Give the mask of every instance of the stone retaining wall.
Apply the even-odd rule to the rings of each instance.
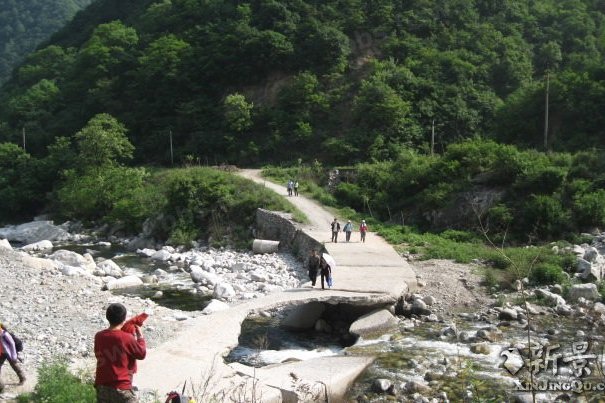
[[[258,208],[256,214],[256,232],[255,237],[259,239],[264,239],[280,241],[280,249],[286,248],[290,250],[302,260],[305,260],[310,253],[312,249],[316,249],[320,253],[324,252],[324,245],[313,238],[298,227],[298,224],[293,221],[291,214],[272,211]]]

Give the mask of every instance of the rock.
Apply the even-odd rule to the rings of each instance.
[[[217,284],[221,281],[219,277],[215,274],[205,271],[200,268],[195,268],[192,265],[190,275],[193,282],[198,283],[207,284],[211,286],[215,286]]]
[[[255,270],[250,273],[250,279],[251,277],[252,281],[261,282],[267,282],[268,280],[267,273],[263,272],[259,270]]]
[[[585,253],[585,249],[582,247],[578,245],[574,245],[573,249],[573,253],[577,255],[578,256],[583,258],[583,257]]]
[[[53,245],[51,241],[47,240],[44,240],[37,242],[23,246],[21,249],[25,251],[38,251],[42,250],[51,249],[53,248]]]
[[[537,296],[542,297],[552,306],[561,305],[565,305],[566,303],[565,299],[561,296],[544,289],[536,289],[535,292]]]
[[[143,275],[141,278],[142,282],[145,284],[156,284],[158,283],[158,279],[157,276],[153,275]]]
[[[472,353],[479,354],[489,355],[491,353],[491,349],[489,344],[487,343],[477,343],[475,344],[471,344],[470,346],[470,350]]]
[[[405,383],[404,389],[406,392],[411,394],[416,393],[422,393],[427,394],[431,392],[431,388],[429,386],[417,381],[409,381]]]
[[[153,273],[155,276],[160,277],[166,277],[168,274],[165,270],[157,268]]]
[[[581,330],[577,330],[579,331],[576,331],[575,336],[576,338],[580,339],[585,337],[585,332]]]
[[[427,307],[424,301],[420,298],[413,300],[411,312],[419,316],[424,315],[429,315],[432,313],[431,312]]]
[[[10,241],[18,242],[26,244],[30,244],[44,240],[55,241],[67,241],[72,239],[72,236],[64,229],[59,226],[54,225],[52,221],[31,221],[33,222],[26,223],[16,226],[8,226],[0,229],[0,238],[4,238]]]
[[[164,249],[161,249],[150,256],[152,260],[167,261],[171,258],[171,253]]]
[[[556,310],[556,312],[560,315],[564,316],[568,316],[572,315],[573,311],[573,309],[567,305],[557,305]]]
[[[498,341],[502,339],[502,333],[499,329],[491,327],[481,329],[476,332],[476,337],[482,339],[492,342],[494,342]]]
[[[582,258],[578,258],[576,264],[576,272],[579,273],[583,273],[590,270],[591,266],[592,266],[591,262],[588,261]]]
[[[330,325],[326,320],[322,319],[318,319],[314,325],[313,329],[317,332],[329,333],[332,331],[332,327]]]
[[[568,298],[572,301],[577,301],[581,297],[590,300],[596,300],[600,299],[600,295],[597,289],[596,284],[592,283],[585,284],[579,284],[573,285],[569,291],[569,295]]]
[[[143,285],[142,280],[138,277],[133,275],[129,275],[121,278],[109,281],[106,286],[108,290],[112,290],[125,288],[132,287],[137,287]]]
[[[560,295],[563,293],[563,289],[562,285],[558,284],[554,284],[550,289],[553,293]]]
[[[99,276],[110,276],[118,278],[123,276],[123,272],[119,266],[114,262],[110,259],[101,262],[96,265],[96,269],[95,273],[100,272]]]
[[[0,249],[7,249],[11,250],[13,249],[10,243],[7,239],[0,239]]]
[[[178,312],[174,314],[174,316],[175,320],[180,321],[184,321],[189,319],[190,317],[184,313]]]
[[[149,257],[153,256],[156,252],[156,250],[154,249],[145,248],[141,249],[137,249],[136,252],[136,253],[144,256]]]
[[[155,292],[152,298],[156,299],[164,297],[163,296],[163,292],[159,290]]]
[[[586,261],[593,263],[595,262],[599,254],[596,248],[592,247],[588,247],[585,251],[583,258]]]
[[[517,311],[513,309],[507,308],[503,308],[499,313],[498,318],[502,320],[516,320],[518,315]]]
[[[210,302],[202,311],[203,314],[212,314],[212,313],[226,310],[230,308],[230,306],[226,303],[216,299],[214,299],[210,301]]]
[[[584,280],[587,281],[599,281],[603,279],[603,265],[596,264],[592,264],[589,269],[582,272],[579,277]]]
[[[364,336],[394,328],[399,324],[399,320],[386,309],[376,310],[362,316],[350,325],[349,332],[363,337]]]
[[[423,298],[424,303],[428,306],[432,306],[436,301],[434,297],[432,296],[427,296]]]
[[[605,304],[604,304],[600,302],[595,302],[595,304],[593,306],[594,313],[595,312],[599,314],[605,314]]]
[[[57,250],[47,258],[53,260],[65,266],[70,266],[83,269],[83,271],[91,273],[95,270],[96,266],[95,262],[90,256],[86,257],[74,252],[66,250]]]
[[[231,285],[227,283],[219,283],[214,286],[213,295],[213,297],[217,299],[229,299],[235,297],[236,294],[235,291]]]
[[[287,315],[280,321],[280,326],[289,329],[299,330],[312,329],[315,325],[318,319],[321,317],[325,310],[325,306],[322,302],[313,301],[296,307],[289,311]]]
[[[237,263],[233,265],[232,265],[230,270],[235,273],[238,272],[244,272],[245,270],[245,264],[243,263]]]
[[[394,385],[390,380],[386,379],[375,379],[372,384],[372,390],[377,393],[388,393],[389,391],[394,389]]]
[[[517,279],[518,280],[515,280],[512,286],[513,290],[517,291],[521,291],[523,288],[523,282],[522,284],[521,280]]]

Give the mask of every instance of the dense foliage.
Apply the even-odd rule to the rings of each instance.
[[[605,146],[603,113],[605,98],[603,57],[605,53],[605,11],[600,0],[545,0],[531,1],[456,0],[447,2],[432,0],[331,0],[326,2],[261,0],[239,1],[163,0],[99,0],[53,37],[47,46],[30,55],[3,90],[0,106],[0,141],[20,142],[22,131],[26,130],[28,152],[42,156],[55,137],[74,134],[98,113],[108,113],[123,122],[136,149],[135,161],[164,165],[171,161],[169,142],[172,137],[177,162],[192,154],[201,161],[247,163],[317,158],[332,164],[397,158],[403,146],[427,150],[433,120],[435,124],[436,150],[440,152],[451,142],[481,134],[540,148],[544,142],[544,96],[546,75],[550,86],[550,128],[546,144],[555,151]]]
[[[19,63],[42,42],[48,39],[50,35],[63,26],[77,11],[90,4],[93,0],[3,0],[0,5],[0,84],[8,79],[13,68]]]
[[[364,163],[357,166],[357,177],[350,182],[341,182],[335,194],[340,203],[371,214],[382,220],[412,223],[422,228],[437,230],[450,227],[475,230],[479,235],[486,231],[498,241],[507,236],[512,240],[531,242],[538,240],[558,239],[572,233],[605,227],[605,155],[598,151],[585,151],[574,154],[562,153],[541,153],[533,151],[521,151],[513,146],[477,139],[473,139],[450,145],[442,156],[429,156],[410,151],[402,152],[395,160],[376,163]],[[459,210],[462,205],[467,212]],[[489,199],[487,203],[480,202]]]

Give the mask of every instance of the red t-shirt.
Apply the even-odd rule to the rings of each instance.
[[[94,350],[97,362],[95,385],[101,385],[122,390],[127,390],[132,389],[132,378],[133,372],[130,368],[135,368],[136,359],[143,360],[146,355],[146,344],[143,338],[137,340],[133,335],[119,330],[112,330],[106,329],[96,333],[94,341]]]

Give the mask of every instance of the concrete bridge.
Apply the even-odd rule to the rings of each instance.
[[[236,305],[227,310],[190,320],[176,338],[148,351],[147,358],[139,363],[139,371],[135,376],[135,385],[142,389],[157,390],[160,394],[172,390],[180,390],[185,381],[197,390],[198,402],[274,402],[319,401],[341,401],[350,385],[373,361],[373,357],[325,357],[255,369],[236,363],[226,364],[222,358],[237,345],[242,323],[249,315],[277,307],[306,306],[311,303],[344,304],[369,307],[394,305],[398,298],[416,286],[415,274],[407,263],[381,238],[369,231],[365,243],[360,243],[358,231],[350,243],[344,242],[344,233],[338,243],[331,243],[330,223],[335,216],[315,202],[303,196],[288,199],[308,216],[309,223],[298,226],[299,230],[320,244],[335,258],[338,266],[333,274],[335,286],[328,290],[305,287],[273,294]],[[239,175],[258,182],[287,197],[285,185],[277,185],[261,178],[258,170],[242,170]]]

